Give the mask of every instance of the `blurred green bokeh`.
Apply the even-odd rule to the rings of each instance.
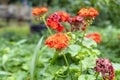
[[[71,16],[77,15],[78,11],[82,8],[84,7],[87,8],[92,7],[96,8],[99,12],[99,16],[97,17],[92,25],[88,27],[88,33],[98,32],[100,33],[102,38],[102,41],[99,45],[98,43],[98,48],[101,52],[101,55],[98,57],[104,57],[108,58],[114,63],[118,63],[119,66],[120,64],[120,39],[118,39],[118,36],[120,36],[120,0],[28,0],[31,4],[32,2],[32,6],[46,6],[49,8],[49,12],[47,16],[52,13],[56,11],[62,10],[67,12],[71,14]],[[9,25],[5,22],[1,20],[0,21],[0,65],[0,80],[30,80],[30,75],[29,77],[30,71],[30,65],[32,56],[37,43],[43,34],[44,35],[44,39],[50,34],[45,30],[39,33],[34,33],[34,34],[30,32],[30,25],[24,21],[22,25],[20,25],[12,20]],[[116,79],[114,80],[120,80],[120,70],[119,70],[115,72],[116,74]],[[21,0],[8,0],[10,4],[11,3],[14,4],[20,1]],[[41,66],[41,63],[40,63],[36,65],[38,66],[37,67]],[[51,55],[51,54],[47,55],[42,55],[47,57]],[[49,49],[46,51],[49,51],[51,53]],[[68,26],[66,23],[66,27]],[[36,75],[39,76],[39,75],[40,74]],[[40,52],[39,50],[38,53]],[[2,28],[1,26],[2,24]]]

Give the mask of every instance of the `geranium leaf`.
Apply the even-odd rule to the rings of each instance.
[[[78,80],[95,80],[96,79],[95,76],[86,74],[87,75],[80,75],[78,78]]]
[[[79,45],[71,45],[69,46],[68,47],[68,52],[72,55],[70,56],[74,56],[77,55],[81,48]]]

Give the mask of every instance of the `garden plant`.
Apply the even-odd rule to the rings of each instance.
[[[43,21],[47,28],[49,33],[49,35],[46,40],[42,39],[45,37],[41,37],[39,41],[35,51],[32,59],[30,75],[31,75],[30,79],[33,80],[115,80],[115,77],[114,68],[111,62],[106,58],[99,58],[100,52],[97,48],[97,45],[99,45],[102,39],[100,33],[96,32],[89,34],[87,34],[87,30],[89,26],[90,25],[91,25],[94,20],[99,14],[99,12],[95,9],[91,7],[89,8],[83,8],[79,10],[77,15],[73,16],[72,17],[69,13],[62,11],[57,11],[51,14],[46,18],[46,13],[47,15],[48,9],[45,7],[41,7],[39,8],[34,8],[32,12],[32,13],[39,21]],[[42,66],[39,66],[40,70],[38,74],[37,64],[39,64]],[[38,54],[38,51],[40,47],[40,54]],[[43,56],[45,55],[52,55],[50,56]],[[50,51],[46,51],[47,48]]]

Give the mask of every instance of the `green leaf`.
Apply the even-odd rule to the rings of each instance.
[[[68,52],[72,55],[70,56],[74,56],[77,55],[81,48],[79,45],[69,45],[68,48]]]
[[[12,75],[12,73],[4,71],[0,71],[0,75],[6,75],[4,76],[9,75],[7,76]]]
[[[78,78],[78,80],[95,80],[96,79],[95,76],[86,74],[87,75],[80,75]]]
[[[37,56],[38,51],[40,48],[42,43],[43,37],[41,38],[40,39],[35,49],[34,53],[30,67],[30,74],[31,80],[34,80],[35,70],[36,62],[37,58],[38,54]]]
[[[71,64],[70,67],[70,71],[79,71],[80,67],[79,65]]]
[[[92,54],[99,55],[100,53],[100,51],[96,49],[92,49]]]
[[[20,45],[26,42],[28,40],[26,39],[22,39],[24,40],[21,40],[15,44]]]
[[[120,70],[120,64],[116,63],[112,63],[113,66],[115,70]]]
[[[28,74],[24,71],[18,71],[15,75],[17,80],[25,80],[27,75]]]
[[[82,44],[87,47],[90,48],[92,48],[97,47],[97,43],[93,40],[90,38],[84,38],[84,40]]]
[[[2,56],[2,65],[4,65],[8,60],[8,55],[6,54]]]
[[[82,63],[82,68],[83,70],[87,70],[89,68],[94,68],[96,62],[97,56],[93,55],[86,57],[81,61]]]
[[[50,64],[46,65],[41,71],[40,74],[41,80],[52,80],[55,76],[56,78],[57,71],[59,71],[61,67],[62,66],[54,65],[48,65]]]

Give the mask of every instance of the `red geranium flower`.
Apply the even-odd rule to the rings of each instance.
[[[68,22],[70,23],[71,27],[71,32],[75,30],[80,30],[82,25],[83,27],[85,23],[84,20],[84,18],[80,16],[75,16],[71,18],[69,18]]]
[[[59,22],[60,16],[57,14],[53,14],[50,16],[49,17],[47,20],[47,25],[51,28],[58,31],[58,32],[62,32],[64,30],[64,26],[62,26]]]
[[[35,8],[32,10],[32,14],[36,16],[38,16],[48,11],[49,10],[45,7],[40,7],[42,8]]]
[[[47,25],[53,29],[59,31],[57,32],[62,32],[64,30],[64,26],[60,24],[60,22],[64,22],[68,21],[68,19],[70,15],[65,12],[55,12],[55,13],[50,15],[47,20]]]
[[[77,13],[81,16],[88,16],[89,14],[89,13],[88,9],[84,8],[83,8]]]
[[[61,11],[56,13],[59,14],[61,18],[61,20],[60,18],[61,22],[65,22],[68,21],[68,20],[70,16],[71,15],[65,12]]]
[[[59,32],[62,32],[64,30],[64,26],[61,25],[61,24],[57,24],[60,26],[56,28],[58,29],[55,29]]]
[[[68,42],[70,39],[66,34],[60,33],[58,33],[53,35],[49,37],[48,37],[45,43],[47,45],[51,48],[62,49],[62,48],[66,48],[68,46]]]
[[[101,35],[98,33],[96,32],[92,34],[88,34],[84,37],[89,38],[91,38],[97,42],[98,43],[102,42],[101,41]]]
[[[58,27],[58,25],[59,23],[55,21],[53,21],[49,19],[47,21],[47,25],[51,27],[53,29],[57,29]]]
[[[104,58],[103,59],[101,58],[99,59],[97,59],[95,68],[94,68],[96,72],[101,72],[103,79],[106,80],[106,79],[109,80],[114,80],[115,73],[114,75],[114,69],[112,65],[108,59]]]
[[[89,16],[93,17],[94,19],[94,17],[99,15],[98,11],[93,8],[89,8]]]
[[[93,18],[99,15],[98,11],[96,9],[92,8],[87,9],[85,8],[81,8],[83,9],[79,10],[78,15],[79,13],[79,16],[92,17]]]

